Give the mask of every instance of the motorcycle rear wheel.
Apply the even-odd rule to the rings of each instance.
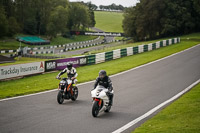
[[[98,101],[94,101],[93,103],[92,112],[93,117],[97,117],[99,112],[99,108]]]

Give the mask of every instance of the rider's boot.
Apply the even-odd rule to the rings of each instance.
[[[113,95],[114,94],[110,93],[109,98],[109,104],[107,105],[112,106],[113,102]]]

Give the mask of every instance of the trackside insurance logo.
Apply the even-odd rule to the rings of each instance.
[[[44,72],[44,62],[37,62],[35,63],[21,64],[17,65],[5,66],[0,67],[0,79],[4,79],[9,78],[20,76],[33,74],[38,73]]]

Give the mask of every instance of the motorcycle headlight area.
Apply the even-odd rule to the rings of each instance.
[[[66,81],[60,81],[60,85],[65,85],[66,83]]]
[[[99,95],[102,90],[103,89],[100,89],[96,91],[96,95],[99,96]]]

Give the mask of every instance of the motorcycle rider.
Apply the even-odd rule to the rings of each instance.
[[[107,74],[105,70],[101,70],[99,73],[99,75],[96,79],[94,86],[94,89],[99,85],[103,86],[108,89],[107,95],[109,98],[109,105],[111,105],[112,107],[113,99],[113,95],[115,94],[112,93],[113,87],[112,88],[112,83],[111,79],[107,76]]]
[[[69,63],[68,61],[67,66],[63,71],[58,74],[56,78],[59,79],[61,75],[64,75],[62,74],[67,73],[68,79],[69,77],[72,81],[73,86],[75,83],[76,85],[77,79],[76,78],[78,75],[75,68],[74,68],[72,63],[70,61]]]

